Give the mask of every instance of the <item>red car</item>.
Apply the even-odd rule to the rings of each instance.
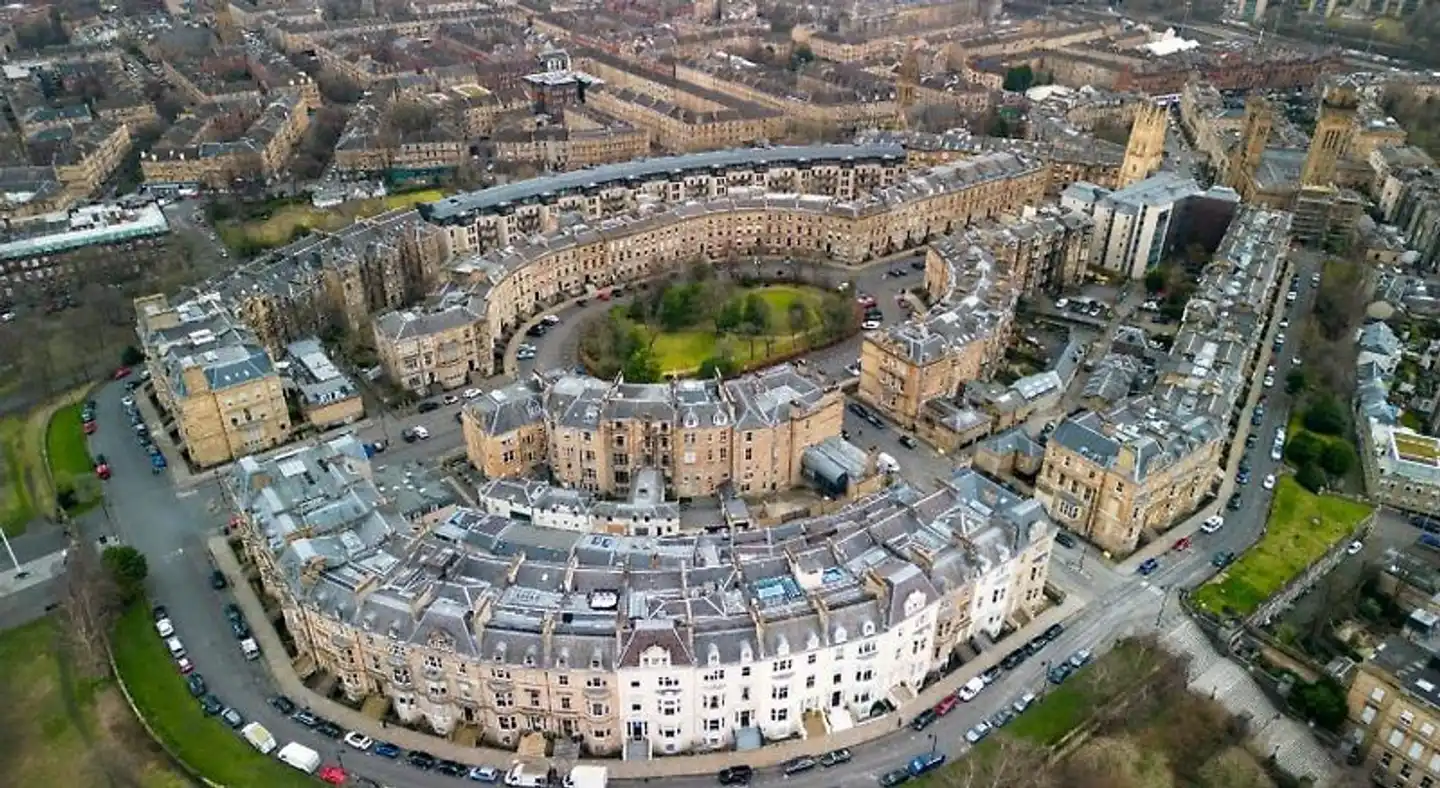
[[[116,380],[120,380],[128,377],[131,373],[131,368],[126,366],[121,366],[114,371],[113,378]]]
[[[1191,546],[1191,541],[1190,537],[1182,537],[1174,543],[1172,549],[1176,551],[1183,551],[1188,550]]]
[[[959,702],[957,696],[953,694],[949,694],[942,699],[933,709],[936,714],[940,716],[945,716],[953,710]]]
[[[194,664],[186,657],[181,657],[176,662],[177,670],[183,675],[188,675],[194,671]]]
[[[109,464],[102,457],[96,458],[95,467],[95,472],[97,477],[102,480],[108,480],[111,476],[111,470]]]
[[[341,767],[333,765],[325,765],[318,771],[318,777],[324,782],[334,785],[343,785],[347,778],[346,772]]]
[[[870,308],[876,306],[876,300],[873,296],[867,295],[861,295],[857,297],[857,303],[863,308]]]
[[[97,428],[97,423],[93,420],[83,422],[83,430],[85,434],[93,434]]]

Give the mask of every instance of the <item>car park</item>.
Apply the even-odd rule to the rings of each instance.
[[[821,766],[827,768],[849,762],[853,757],[851,751],[845,747],[822,754],[819,760]]]

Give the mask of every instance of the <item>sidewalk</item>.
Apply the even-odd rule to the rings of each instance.
[[[232,582],[235,600],[251,625],[278,690],[303,706],[344,728],[409,749],[417,749],[468,765],[506,766],[518,757],[514,751],[462,746],[401,727],[381,727],[377,720],[314,693],[299,678],[251,585],[241,580],[242,570],[224,537],[210,539],[208,548],[217,566]],[[774,767],[799,756],[817,756],[840,747],[854,747],[902,730],[901,724],[993,665],[1012,649],[1080,611],[1090,600],[1072,591],[1063,604],[1049,609],[998,646],[988,650],[958,670],[919,693],[917,697],[896,712],[828,736],[780,743],[744,753],[744,763],[756,768]],[[602,760],[591,762],[608,767],[611,778],[616,780],[711,775],[738,762],[735,752],[726,751],[684,756],[667,756],[646,761]]]
[[[63,573],[67,550],[61,550],[21,564],[18,570],[12,566],[4,571],[0,571],[0,598],[46,583]],[[0,559],[8,562],[8,555]]]

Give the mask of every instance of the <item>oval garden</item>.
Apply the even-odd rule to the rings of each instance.
[[[845,339],[858,331],[859,317],[853,300],[847,294],[802,284],[756,284],[717,278],[710,266],[696,266],[685,280],[673,280],[638,291],[627,305],[617,305],[582,329],[580,360],[590,374],[607,378],[621,373],[628,382],[654,382],[670,377],[694,377],[729,376],[772,364]]]

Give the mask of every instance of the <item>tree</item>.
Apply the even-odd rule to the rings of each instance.
[[[659,311],[659,319],[663,328],[668,331],[677,331],[691,324],[694,318],[694,297],[698,288],[686,285],[687,286],[671,286],[666,288],[662,296]]]
[[[1287,373],[1286,380],[1286,389],[1287,393],[1294,395],[1298,394],[1305,389],[1307,381],[1305,372],[1300,369],[1292,369]]]
[[[1326,479],[1324,473],[1317,464],[1312,462],[1301,466],[1295,476],[1297,482],[1303,487],[1313,493],[1319,493],[1324,486]]]
[[[658,360],[648,346],[643,345],[634,350],[626,359],[623,369],[623,374],[626,381],[634,383],[643,383],[658,382],[661,378],[661,372]]]
[[[1169,788],[1174,782],[1164,755],[1152,749],[1140,747],[1135,740],[1128,737],[1102,737],[1091,739],[1064,762],[1062,783],[1070,788]]]
[[[1328,442],[1318,459],[1320,466],[1332,477],[1342,477],[1354,467],[1356,456],[1353,448],[1349,443],[1339,440],[1333,440]]]
[[[102,554],[102,562],[113,581],[123,604],[128,605],[144,596],[144,582],[148,574],[148,564],[145,556],[133,547],[123,545],[106,548]]]
[[[61,609],[67,625],[61,628],[71,653],[75,655],[80,669],[87,675],[104,675],[109,671],[106,647],[114,618],[120,607],[114,581],[88,545],[69,549],[66,555],[59,593]]]
[[[1006,73],[1003,84],[1004,90],[1014,92],[1026,92],[1035,82],[1035,75],[1032,68],[1028,63],[1010,68]]]
[[[1273,788],[1273,784],[1257,760],[1241,746],[1232,746],[1209,759],[1201,768],[1196,783],[1197,788]]]
[[[356,102],[362,97],[364,92],[363,88],[359,83],[342,73],[337,71],[327,69],[319,72],[315,77],[318,88],[322,96],[325,100],[339,104],[350,104]]]
[[[1284,454],[1291,464],[1297,467],[1303,466],[1317,460],[1324,447],[1324,442],[1314,434],[1302,431],[1288,438],[1285,446]]]
[[[738,330],[745,321],[745,311],[744,304],[739,298],[731,298],[724,303],[714,318],[714,322],[717,332],[732,332]]]
[[[803,303],[796,301],[789,306],[787,317],[787,321],[791,334],[802,335],[808,331],[812,323],[812,318],[809,308]]]
[[[1303,684],[1292,695],[1292,702],[1296,709],[1318,725],[1328,730],[1337,731],[1344,722],[1347,716],[1346,692],[1334,679],[1324,677],[1313,683]]]
[[[1303,422],[1306,429],[1320,434],[1338,436],[1344,432],[1346,425],[1346,417],[1344,409],[1337,398],[1329,394],[1315,399],[1305,413]]]
[[[717,355],[706,359],[701,365],[698,376],[703,379],[710,379],[718,376],[723,378],[732,376],[739,371],[738,366],[731,357],[724,355]]]
[[[1154,295],[1159,293],[1164,290],[1168,279],[1167,271],[1160,267],[1154,267],[1147,271],[1144,278],[1144,284],[1146,289],[1149,294]]]
[[[772,315],[770,305],[766,300],[757,293],[752,292],[745,298],[744,320],[751,328],[750,334],[759,335],[766,333],[770,329]]]

